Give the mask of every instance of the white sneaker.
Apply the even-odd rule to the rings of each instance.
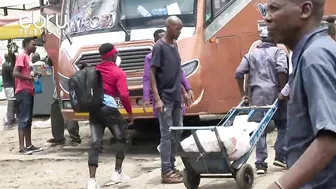
[[[160,143],[157,147],[157,151],[160,152]]]
[[[112,183],[113,181],[115,184],[119,183],[126,182],[131,179],[130,178],[130,177],[126,175],[125,176],[122,172],[120,173],[116,171],[112,174],[111,181],[112,179]]]
[[[87,185],[87,189],[100,189],[100,187],[96,181],[95,179],[91,178],[90,178]]]

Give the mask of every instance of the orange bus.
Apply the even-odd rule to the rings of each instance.
[[[184,27],[178,40],[179,50],[182,60],[182,67],[193,89],[195,96],[195,102],[187,111],[186,117],[226,113],[230,109],[238,103],[241,98],[234,76],[235,70],[240,62],[242,57],[259,37],[259,29],[264,26],[259,20],[263,19],[258,9],[258,4],[263,2],[256,0],[125,0],[49,0],[50,5],[42,4],[41,13],[45,17],[49,16],[47,31],[43,33],[44,46],[54,64],[54,72],[57,85],[57,90],[62,106],[62,112],[65,119],[88,120],[88,113],[75,114],[71,107],[68,92],[68,78],[79,69],[84,62],[93,67],[100,62],[98,48],[102,43],[109,42],[114,43],[120,53],[121,62],[120,66],[126,73],[135,118],[153,118],[152,109],[146,113],[142,109],[143,98],[142,93],[144,58],[151,50],[154,44],[153,39],[153,32],[158,29],[164,29],[164,21],[170,15],[176,15],[184,22]],[[336,14],[336,0],[327,0],[325,15]],[[126,114],[120,102],[120,113]]]

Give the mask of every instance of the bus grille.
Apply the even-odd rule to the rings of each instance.
[[[120,59],[121,57],[121,63],[120,67],[126,72],[139,71],[143,71],[144,67],[144,62],[145,56],[151,52],[152,48],[151,46],[148,46],[144,47],[140,47],[122,48],[118,48],[119,54]],[[101,61],[100,54],[97,52],[93,52],[89,53],[83,53],[76,62],[76,66],[80,69],[81,68],[84,63],[88,66],[94,66],[98,65]]]

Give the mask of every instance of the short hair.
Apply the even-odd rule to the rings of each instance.
[[[26,37],[28,38],[24,38],[22,42],[22,45],[24,49],[31,41],[36,40],[32,37]]]
[[[312,13],[314,17],[314,20],[319,21],[321,20],[324,14],[324,9],[326,0],[293,0],[291,1],[295,1],[297,4],[302,3],[305,1],[309,1],[313,4],[313,8]]]
[[[153,35],[154,38],[160,37],[158,35],[161,33],[165,32],[165,30],[161,29],[159,29],[155,31]]]
[[[111,51],[114,47],[114,45],[110,43],[106,43],[102,44],[99,48],[99,52],[102,57],[104,55]]]

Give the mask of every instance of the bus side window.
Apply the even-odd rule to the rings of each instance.
[[[205,3],[206,3],[205,6],[205,27],[206,27],[211,24],[211,22],[215,19],[221,14],[232,4],[238,0],[206,0]]]
[[[206,0],[205,3],[206,3],[205,6],[205,27],[206,27],[211,23],[213,19],[212,8],[212,0]]]
[[[62,1],[58,1],[60,2],[57,4],[48,5],[47,7],[43,8],[41,14],[46,18],[48,15],[48,20],[55,25],[61,26],[62,24],[61,13]],[[45,1],[44,3],[46,3]]]

